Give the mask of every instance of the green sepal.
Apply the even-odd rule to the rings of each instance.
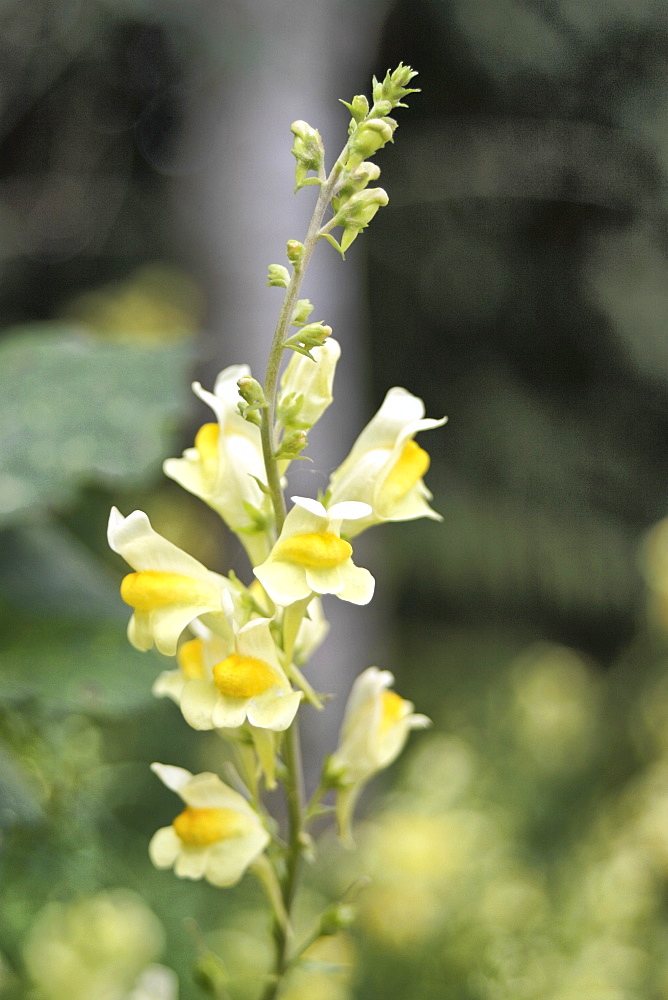
[[[341,257],[345,260],[345,254],[341,247],[334,237],[329,233],[319,233],[317,238],[324,238],[340,253]]]
[[[243,501],[243,507],[253,524],[239,528],[234,528],[235,533],[247,535],[262,532],[266,532],[273,522],[273,518],[269,517],[253,505],[247,501]]]
[[[288,288],[291,278],[288,270],[284,265],[276,264],[270,264],[268,270],[268,275],[267,286]]]
[[[267,485],[261,481],[258,477],[254,475],[249,473],[250,478],[254,480],[263,494],[269,496],[271,495],[270,491]]]

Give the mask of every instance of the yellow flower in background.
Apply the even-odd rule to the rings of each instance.
[[[193,879],[204,878],[214,886],[229,886],[237,883],[251,863],[265,850],[270,838],[259,817],[243,796],[227,786],[214,773],[206,772],[194,775],[184,768],[156,763],[150,766],[165,785],[180,796],[186,807],[175,819],[172,824],[157,831],[151,840],[149,847],[150,858],[157,868],[173,868],[178,877]]]
[[[152,964],[164,949],[164,933],[160,922],[139,896],[127,889],[116,888],[68,903],[51,901],[40,911],[30,929],[22,952],[26,970],[41,1000],[97,1000],[102,997],[123,1000],[139,997],[155,1000],[176,1000],[178,993],[175,974],[167,968]]]
[[[195,619],[204,616],[207,623],[225,635],[230,631],[221,604],[222,592],[233,590],[233,586],[227,578],[206,569],[202,564],[154,531],[146,514],[138,510],[125,517],[115,507],[111,510],[108,527],[108,542],[113,551],[121,555],[136,572],[126,575],[121,584],[121,596],[134,610],[128,626],[128,636],[132,645],[141,650],[150,649],[154,643],[159,651],[167,655],[174,655],[181,632]]]
[[[253,571],[271,599],[279,606],[286,606],[315,594],[334,594],[343,600],[362,605],[367,604],[373,596],[374,578],[368,570],[356,566],[352,560],[352,545],[340,537],[341,525],[344,520],[350,521],[367,516],[371,509],[364,503],[343,502],[326,509],[320,502],[307,498],[293,497],[294,506],[288,513],[280,535],[267,560]]]
[[[346,707],[337,749],[327,763],[327,777],[337,788],[336,813],[341,836],[349,840],[352,814],[356,801],[363,786],[373,775],[393,762],[401,752],[412,729],[429,727],[431,720],[424,715],[413,713],[414,704],[389,689],[395,680],[391,672],[369,667],[354,682]]]
[[[350,539],[372,525],[385,521],[403,521],[425,516],[436,520],[441,518],[429,505],[432,495],[422,480],[430,465],[429,455],[413,439],[418,432],[442,426],[448,418],[434,419],[424,418],[425,409],[423,401],[402,388],[396,387],[389,390],[380,409],[359,435],[349,455],[342,464],[331,476],[328,494],[329,505],[335,505],[344,500],[360,501],[369,504],[371,511],[367,517],[344,522],[342,532]]]
[[[192,384],[194,393],[214,410],[218,422],[204,424],[197,433],[193,447],[186,449],[182,458],[168,458],[162,466],[165,474],[191,493],[203,500],[219,514],[232,531],[238,532],[252,562],[259,562],[267,557],[269,546],[265,533],[259,526],[269,515],[269,504],[257,481],[266,482],[266,477],[259,428],[241,416],[237,406],[241,400],[237,385],[238,379],[251,373],[248,365],[235,365],[222,370],[216,380],[213,394],[196,382]]]

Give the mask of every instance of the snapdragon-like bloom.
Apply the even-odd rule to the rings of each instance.
[[[299,353],[294,353],[281,379],[281,389],[278,401],[278,412],[292,401],[298,402],[295,415],[291,422],[291,426],[308,429],[316,423],[333,400],[332,387],[336,365],[341,353],[340,345],[334,338],[328,337],[323,344],[312,348],[311,352],[313,360]]]
[[[218,422],[204,424],[197,433],[193,447],[186,449],[181,458],[167,459],[162,466],[165,474],[212,507],[239,536],[253,562],[261,561],[266,557],[268,546],[265,533],[258,526],[270,511],[267,498],[256,481],[265,482],[266,478],[259,428],[241,416],[237,406],[241,400],[237,384],[239,379],[250,374],[248,365],[235,365],[224,369],[217,377],[213,394],[196,382],[192,384],[194,393],[212,408]]]
[[[134,610],[128,626],[128,636],[132,645],[141,650],[150,649],[154,643],[160,652],[173,656],[182,631],[195,619],[203,616],[212,627],[226,635],[229,629],[221,604],[223,591],[233,591],[233,586],[227,578],[208,570],[198,561],[154,531],[146,514],[138,509],[125,518],[115,507],[111,510],[108,527],[108,542],[113,551],[121,555],[135,571],[124,578],[121,584],[121,596]]]
[[[186,807],[174,820],[171,825],[160,829],[154,834],[149,846],[149,856],[157,868],[173,868],[176,876],[193,879],[204,878],[215,886],[229,886],[238,882],[248,867],[264,850],[270,838],[258,815],[243,796],[227,786],[213,773],[206,772],[195,775],[183,768],[155,763],[151,767],[165,785],[180,796]]]
[[[235,729],[247,721],[255,728],[284,731],[293,721],[301,699],[301,692],[293,690],[280,664],[268,619],[256,618],[239,628],[229,614],[234,636],[227,642],[216,636],[199,637],[182,644],[177,655],[180,670],[164,672],[156,681],[153,690],[156,695],[166,694],[178,703],[187,722],[196,730]]]
[[[370,526],[385,521],[409,520],[424,516],[435,519],[441,518],[429,505],[432,495],[422,480],[429,467],[431,457],[414,440],[415,435],[422,431],[442,426],[448,418],[436,419],[424,418],[425,409],[423,401],[402,388],[396,387],[389,390],[381,407],[360,434],[347,458],[331,477],[328,494],[329,504],[337,504],[342,500],[354,500],[369,504],[372,509],[368,517],[351,521],[345,520],[342,530],[347,537],[353,537]]]
[[[353,808],[363,785],[376,773],[393,762],[401,752],[412,729],[424,728],[430,724],[428,716],[413,713],[414,705],[389,689],[395,680],[392,673],[371,666],[357,678],[353,685],[345,710],[338,747],[327,763],[327,776],[338,789],[336,809],[340,833],[346,839],[350,839],[350,824]]]
[[[341,502],[326,509],[320,502],[307,498],[293,497],[294,506],[288,513],[279,537],[266,561],[254,569],[255,574],[272,600],[279,606],[287,606],[315,594],[334,594],[344,600],[361,605],[367,604],[373,596],[374,578],[368,570],[356,566],[352,560],[352,545],[340,537],[341,525],[344,520],[353,522],[370,514],[370,507],[365,503]]]

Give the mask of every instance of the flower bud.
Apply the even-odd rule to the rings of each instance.
[[[345,202],[354,194],[365,189],[370,182],[377,180],[380,175],[380,167],[375,163],[368,161],[364,161],[346,173],[335,197],[332,198],[332,206],[335,212],[338,212]]]
[[[286,247],[286,251],[288,259],[295,268],[301,263],[304,252],[304,244],[296,240],[288,240]]]
[[[331,327],[320,322],[315,322],[302,327],[298,333],[294,335],[285,342],[284,346],[310,357],[310,348],[322,346],[326,339],[331,335],[332,331]]]
[[[301,392],[289,392],[279,399],[276,412],[277,420],[285,426],[295,426],[297,420],[304,403],[304,394]],[[293,355],[294,360],[297,355]]]
[[[287,288],[290,283],[290,275],[288,270],[284,265],[274,264],[270,264],[268,270],[268,276],[267,285],[271,286]]]
[[[276,459],[294,460],[300,456],[300,452],[307,446],[308,440],[308,436],[306,430],[295,430],[285,435],[282,441],[279,450],[274,454]]]
[[[309,181],[305,180],[307,173],[312,170],[318,173],[322,170],[324,162],[324,149],[319,132],[303,121],[299,120],[292,123],[291,130],[295,137],[295,141],[291,151],[297,160],[296,171],[296,190],[308,183],[317,183],[319,178],[314,178]]]
[[[360,232],[367,227],[380,207],[387,205],[389,200],[386,192],[381,188],[372,188],[354,194],[344,204],[335,217],[334,224],[343,226],[344,230],[341,240],[341,251],[345,252]]]
[[[388,71],[383,81],[379,82],[374,76],[372,91],[375,111],[380,102],[389,102],[391,107],[404,106],[401,102],[404,97],[411,93],[420,92],[415,88],[408,88],[407,84],[418,74],[409,66],[405,66],[401,63],[393,72]]]
[[[349,153],[346,165],[348,169],[353,168],[375,153],[387,143],[392,140],[393,130],[392,125],[382,118],[373,118],[365,121],[356,129],[348,143],[348,149]]]
[[[326,908],[320,916],[319,925],[319,932],[320,936],[332,936],[350,927],[356,919],[357,913],[356,909],[353,905],[348,903],[338,902]]]
[[[392,103],[387,100],[381,100],[376,102],[374,106],[374,110],[375,114],[382,118],[389,115],[393,107]]]
[[[353,118],[352,127],[356,124],[362,122],[369,112],[369,104],[367,98],[363,95],[356,95],[353,99],[351,103],[345,101],[341,101],[350,112]]]
[[[295,326],[302,326],[307,322],[308,318],[312,312],[314,307],[308,299],[300,299],[296,302],[293,314],[291,324]]]
[[[267,404],[262,387],[258,381],[251,376],[247,375],[240,378],[237,382],[239,393],[244,401],[250,405],[258,407],[265,407]]]
[[[332,337],[326,339],[322,346],[312,348],[313,352],[306,360],[300,352],[294,354],[282,377],[277,414],[284,426],[290,426],[296,429],[307,429],[314,425],[332,401],[332,388],[336,365],[341,353],[339,343]]]

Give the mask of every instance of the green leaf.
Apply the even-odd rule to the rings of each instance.
[[[83,624],[50,617],[16,618],[7,615],[0,632],[5,638],[0,649],[0,701],[18,701],[30,698],[46,699],[52,708],[113,718],[145,707],[152,702],[151,686],[162,665],[154,654],[138,652],[129,646],[122,623],[99,622]]]
[[[0,519],[7,523],[46,506],[61,505],[70,501],[79,485],[91,481],[132,484],[156,473],[168,446],[168,431],[185,407],[186,372],[192,356],[187,345],[135,346],[100,341],[85,333],[50,324],[10,332],[0,344],[0,438],[4,443],[0,459]]]

